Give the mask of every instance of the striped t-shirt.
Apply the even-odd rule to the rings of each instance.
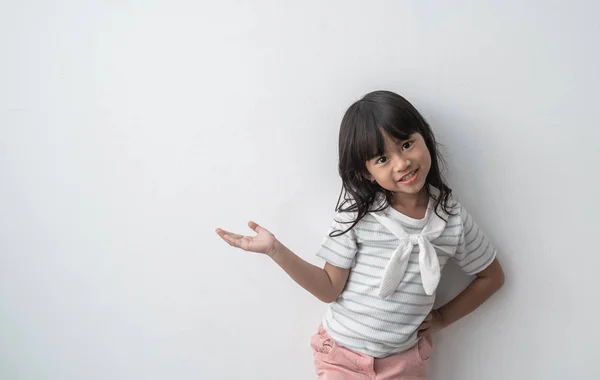
[[[419,266],[419,246],[415,245],[410,256],[405,274],[395,292],[384,298],[379,297],[379,289],[384,270],[392,254],[399,244],[399,240],[369,213],[353,229],[338,237],[326,237],[317,255],[332,265],[342,268],[351,268],[346,286],[336,301],[331,303],[322,322],[325,329],[336,342],[353,350],[378,358],[408,350],[418,342],[417,329],[433,307],[435,295],[427,295],[423,288]],[[478,227],[469,213],[457,201],[450,201],[452,215],[447,216],[446,227],[439,237],[430,240],[438,256],[440,271],[451,258],[466,274],[475,274],[486,268],[495,258],[496,250]],[[418,234],[432,218],[438,218],[431,205],[434,201],[430,197],[430,206],[424,219],[413,219],[390,207],[386,210],[388,216],[399,223],[408,234]],[[342,222],[353,221],[354,213],[337,213],[329,231],[338,230],[345,231],[351,224]]]

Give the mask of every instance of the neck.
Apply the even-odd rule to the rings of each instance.
[[[393,201],[393,207],[398,209],[409,210],[413,210],[425,208],[428,206],[429,199],[429,195],[425,187],[417,194],[402,194],[401,196],[395,195]]]

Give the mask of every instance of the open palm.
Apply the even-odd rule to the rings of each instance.
[[[258,253],[269,254],[275,245],[276,239],[274,235],[266,229],[258,225],[257,223],[250,221],[247,225],[258,234],[255,236],[246,236],[234,233],[218,228],[216,230],[217,234],[226,242],[230,245],[244,250]]]

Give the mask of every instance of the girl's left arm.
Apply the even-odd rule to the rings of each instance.
[[[504,274],[501,266],[498,260],[494,258],[494,261],[484,270],[476,274],[476,278],[469,286],[450,302],[438,309],[441,319],[441,327],[444,328],[455,322],[473,311],[482,304],[499,289],[504,285]]]
[[[473,311],[482,304],[499,289],[504,285],[504,274],[501,266],[498,260],[494,258],[494,261],[484,270],[476,274],[476,279],[464,290],[456,297],[448,303],[438,309],[433,311],[420,329],[420,335],[424,335],[445,328]]]

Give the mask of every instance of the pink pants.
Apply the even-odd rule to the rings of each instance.
[[[351,380],[355,379],[368,380],[426,380],[428,362],[433,346],[431,335],[421,339],[417,345],[408,351],[396,354],[383,358],[375,358],[351,350],[335,342],[327,333],[321,325],[316,333],[311,339],[311,346],[313,350],[315,367],[319,380]]]

